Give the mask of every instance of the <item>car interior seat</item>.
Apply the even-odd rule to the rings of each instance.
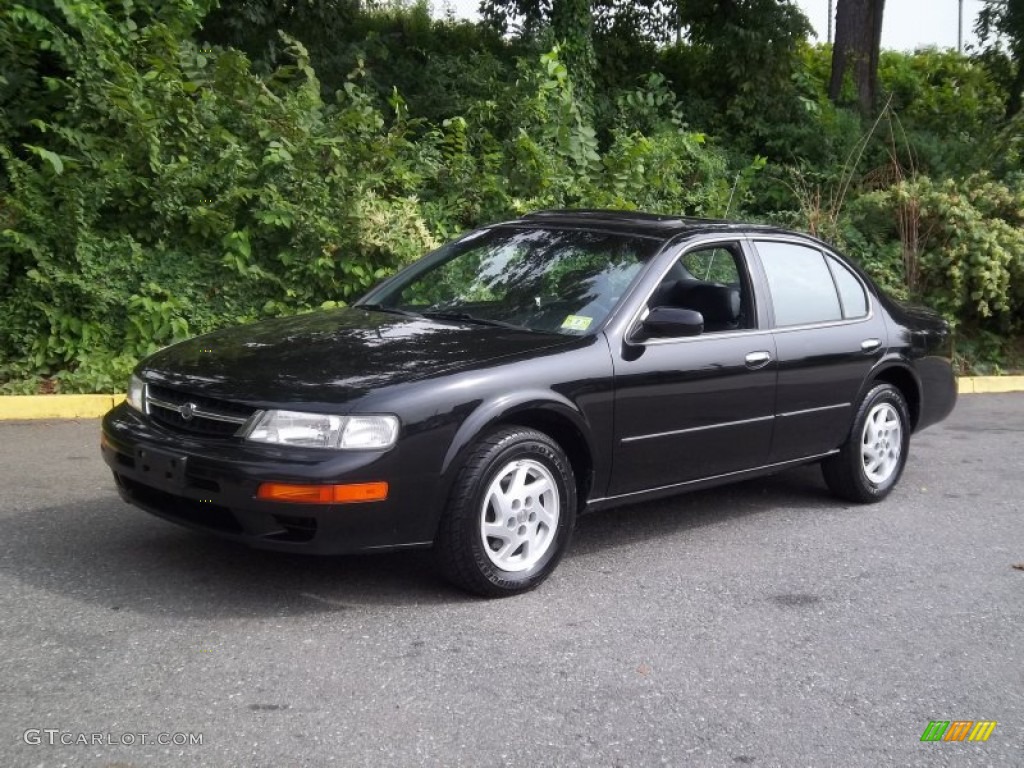
[[[715,283],[708,283],[684,279],[676,282],[667,293],[666,305],[698,311],[704,316],[704,332],[717,332],[738,329],[740,325],[741,307],[741,297],[739,289],[731,286]]]

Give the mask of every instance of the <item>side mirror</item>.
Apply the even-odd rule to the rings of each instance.
[[[704,316],[699,312],[688,309],[663,306],[652,308],[642,324],[643,331],[650,337],[670,338],[691,337],[701,335],[704,329]]]

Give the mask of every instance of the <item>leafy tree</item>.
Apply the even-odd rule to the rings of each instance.
[[[308,49],[315,49],[320,40],[336,38],[358,17],[361,0],[224,0],[203,19],[203,38],[212,43],[235,47],[245,52],[253,59],[272,67],[284,50],[278,32],[283,31],[291,36],[302,40]]]
[[[580,101],[587,106],[591,104],[593,96],[593,82],[595,63],[593,39],[593,24],[591,0],[552,0],[551,13],[551,23],[552,33],[563,49],[563,59],[574,80]]]
[[[562,60],[570,73],[578,95],[586,109],[592,105],[594,86],[595,55],[594,51],[595,3],[591,0],[486,0],[480,4],[483,16],[490,25],[504,33],[516,26],[523,37],[536,39],[547,33],[549,42],[559,44]]]
[[[603,35],[615,32],[620,35],[637,39],[645,38],[663,40],[674,25],[674,21],[678,14],[674,3],[668,3],[661,0],[590,0],[587,4],[592,18],[591,23],[596,34]],[[480,6],[482,15],[486,23],[505,33],[513,32],[525,36],[536,36],[548,25],[559,25],[554,19],[565,12],[565,0],[482,0]]]
[[[777,0],[688,0],[681,5],[679,17],[687,38],[686,45],[675,47],[683,56],[683,67],[690,71],[673,73],[669,78],[678,84],[686,83],[685,89],[712,101],[714,112],[721,116],[715,123],[732,132],[755,135],[755,151],[761,151],[758,134],[764,134],[767,124],[791,121],[798,106],[791,78],[799,62],[799,48],[811,29],[808,20],[794,4]]]
[[[385,108],[397,88],[412,114],[434,122],[460,115],[493,98],[496,90],[506,87],[515,75],[515,58],[540,52],[517,41],[503,39],[498,32],[481,24],[432,18],[427,2],[391,3],[348,0],[248,0],[244,3],[224,4],[207,17],[196,37],[203,42],[238,49],[249,55],[255,72],[265,76],[289,58],[279,30],[302,42],[320,81],[323,99],[330,101],[356,71],[365,87],[376,93],[378,105]]]
[[[791,79],[799,60],[799,47],[811,30],[808,20],[794,4],[780,0],[649,0],[593,0],[589,2],[545,0],[487,0],[481,5],[486,19],[502,32],[514,29],[524,36],[552,35],[557,40],[572,40],[571,30],[585,27],[585,10],[588,5],[594,46],[597,128],[602,140],[606,140],[616,92],[634,87],[656,69],[683,98],[686,121],[754,138],[742,151],[762,152],[771,124],[798,118],[799,104]],[[563,47],[563,54],[577,87],[587,94],[586,67],[574,66],[571,44]]]
[[[1021,111],[1024,98],[1024,0],[987,0],[979,15],[976,30],[983,45],[987,45],[990,51],[999,51],[1004,44],[1011,62],[1011,71],[1006,79],[1006,118],[1011,118]]]

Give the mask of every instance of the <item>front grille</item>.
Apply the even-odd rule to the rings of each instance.
[[[231,437],[250,418],[256,409],[235,403],[186,393],[148,383],[146,393],[146,410],[150,417],[157,423],[173,430],[190,434],[214,437]]]

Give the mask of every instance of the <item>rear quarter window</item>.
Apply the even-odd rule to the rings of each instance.
[[[849,319],[861,318],[868,314],[868,300],[863,285],[850,269],[837,260],[830,257],[827,260],[832,273],[840,296],[844,318]]]

